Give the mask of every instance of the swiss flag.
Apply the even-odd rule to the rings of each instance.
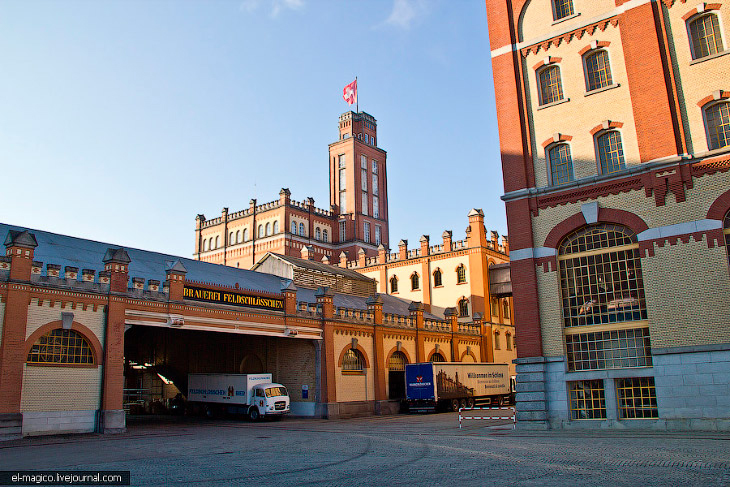
[[[343,99],[350,105],[357,103],[357,79],[344,87],[343,92]]]

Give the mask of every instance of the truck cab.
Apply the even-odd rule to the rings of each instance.
[[[251,389],[249,416],[252,420],[256,420],[260,417],[269,416],[279,416],[290,413],[290,400],[287,389],[282,385],[275,383],[266,383],[262,384],[257,384]]]

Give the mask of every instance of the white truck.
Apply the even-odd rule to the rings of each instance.
[[[407,404],[410,411],[431,411],[448,408],[455,411],[460,407],[472,407],[476,404],[488,404],[492,406],[500,406],[513,403],[514,389],[507,364],[484,363],[428,362],[429,363],[406,364],[406,388]]]
[[[188,389],[187,400],[189,404],[198,404],[203,406],[203,410],[208,414],[218,411],[247,414],[251,420],[256,420],[262,417],[278,417],[290,413],[290,400],[286,387],[280,384],[272,382],[272,374],[226,374],[204,373],[190,373],[188,377]]]

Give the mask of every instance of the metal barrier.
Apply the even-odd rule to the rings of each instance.
[[[498,407],[494,408],[490,407],[483,408],[483,407],[468,407],[464,408],[459,408],[459,428],[462,429],[462,420],[513,420],[513,430],[516,426],[516,416],[515,407]],[[480,410],[495,411],[512,410],[512,416],[462,416],[462,411],[471,411],[474,410]]]

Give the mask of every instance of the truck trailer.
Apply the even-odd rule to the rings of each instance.
[[[187,400],[189,405],[193,407],[198,406],[209,415],[223,411],[233,414],[246,414],[253,420],[268,416],[278,417],[290,413],[290,400],[287,390],[283,385],[272,382],[272,374],[236,374],[192,373],[188,376],[188,391]]]
[[[406,384],[406,400],[409,410],[414,412],[444,410],[449,409],[456,411],[460,407],[472,407],[479,405],[501,406],[513,403],[514,393],[508,365],[491,363],[430,362],[426,363],[407,364],[405,372]]]

